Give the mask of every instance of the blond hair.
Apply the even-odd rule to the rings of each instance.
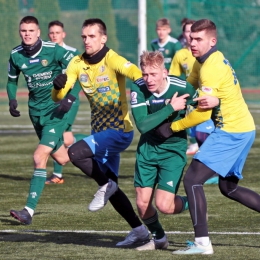
[[[147,66],[155,66],[164,68],[164,58],[163,54],[159,51],[150,51],[152,52],[147,51],[143,51],[142,55],[140,57],[140,66],[141,68]]]

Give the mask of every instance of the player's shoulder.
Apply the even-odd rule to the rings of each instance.
[[[169,36],[168,41],[168,42],[173,43],[175,44],[179,42],[178,39],[175,38],[171,36]]]
[[[50,41],[43,41],[42,39],[42,47],[45,48],[54,48],[58,46],[59,45],[55,43]]]
[[[155,40],[154,38],[151,42],[151,44],[158,44],[159,40],[157,37]]]
[[[11,55],[14,55],[19,53],[24,50],[23,49],[22,45],[19,45],[15,47],[11,50]]]
[[[64,43],[63,43],[62,47],[69,51],[74,52],[74,53],[77,52],[79,53],[79,51],[75,48]]]
[[[179,77],[172,75],[168,75],[168,79],[170,84],[173,85],[178,86],[176,87],[186,88],[187,82],[187,81],[183,79],[180,77]]]

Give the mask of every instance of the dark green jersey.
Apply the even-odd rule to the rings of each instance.
[[[180,42],[176,39],[170,36],[168,36],[168,40],[164,43],[162,45],[159,41],[159,39],[154,39],[151,43],[151,47],[153,51],[157,50],[163,53],[164,59],[165,68],[169,71],[172,60],[175,54],[178,50],[182,49],[182,46]]]
[[[132,85],[131,92],[131,106],[132,112],[136,125],[138,129],[142,135],[146,135],[146,139],[156,142],[161,142],[161,139],[154,133],[154,129],[162,123],[165,122],[173,122],[185,117],[186,110],[182,110],[174,113],[174,110],[169,102],[175,93],[178,92],[178,96],[185,94],[191,95],[187,98],[187,106],[195,106],[198,104],[192,100],[197,97],[197,93],[193,86],[189,83],[182,79],[178,77],[172,76],[168,76],[167,79],[168,84],[165,91],[160,94],[152,93],[148,90],[146,85],[143,79],[138,80]],[[186,130],[178,133],[174,133],[173,136],[168,139],[167,142],[171,142],[179,140],[181,138],[185,138],[186,134]]]
[[[51,95],[51,91],[53,87],[53,80],[58,74],[62,73],[62,66],[66,67],[70,61],[74,56],[73,52],[69,51],[55,43],[42,41],[42,46],[39,52],[32,56],[28,56],[21,45],[18,46],[11,51],[9,62],[7,90],[9,100],[16,99],[17,85],[20,72],[22,72],[25,78],[29,92],[29,98],[28,103],[30,115],[43,115],[47,114],[57,106],[53,101]]]

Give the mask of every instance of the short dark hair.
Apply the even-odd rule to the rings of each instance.
[[[181,24],[181,25],[186,23],[189,19],[185,17],[183,19],[182,17]]]
[[[107,35],[107,31],[105,23],[100,19],[98,18],[92,18],[85,20],[83,23],[82,28],[89,26],[98,25],[100,34],[105,35]]]
[[[59,26],[63,28],[64,30],[64,24],[58,20],[54,20],[54,21],[49,22],[48,26],[48,30],[50,27],[57,25],[55,26]]]
[[[205,30],[206,32],[211,34],[216,37],[217,35],[217,31],[216,26],[214,22],[208,19],[203,19],[196,21],[191,27],[191,32],[198,32],[203,31]]]
[[[20,22],[20,25],[24,23],[29,24],[29,23],[33,23],[39,25],[38,19],[36,17],[32,16],[26,16],[22,18]]]
[[[182,29],[183,31],[184,32],[186,28],[186,25],[193,24],[197,21],[194,20],[188,19],[187,20],[184,24]]]

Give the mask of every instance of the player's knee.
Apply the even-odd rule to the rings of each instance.
[[[164,214],[172,214],[174,211],[174,207],[170,207],[173,205],[169,205],[164,203],[156,203],[156,206],[159,211]]]
[[[87,158],[93,157],[93,154],[89,146],[84,140],[81,140],[71,146],[68,150],[68,154],[70,159],[73,164],[80,160]]]
[[[136,201],[136,203],[139,215],[141,218],[144,218],[146,212],[148,207],[148,203],[143,201],[144,200],[140,200],[140,199]]]

